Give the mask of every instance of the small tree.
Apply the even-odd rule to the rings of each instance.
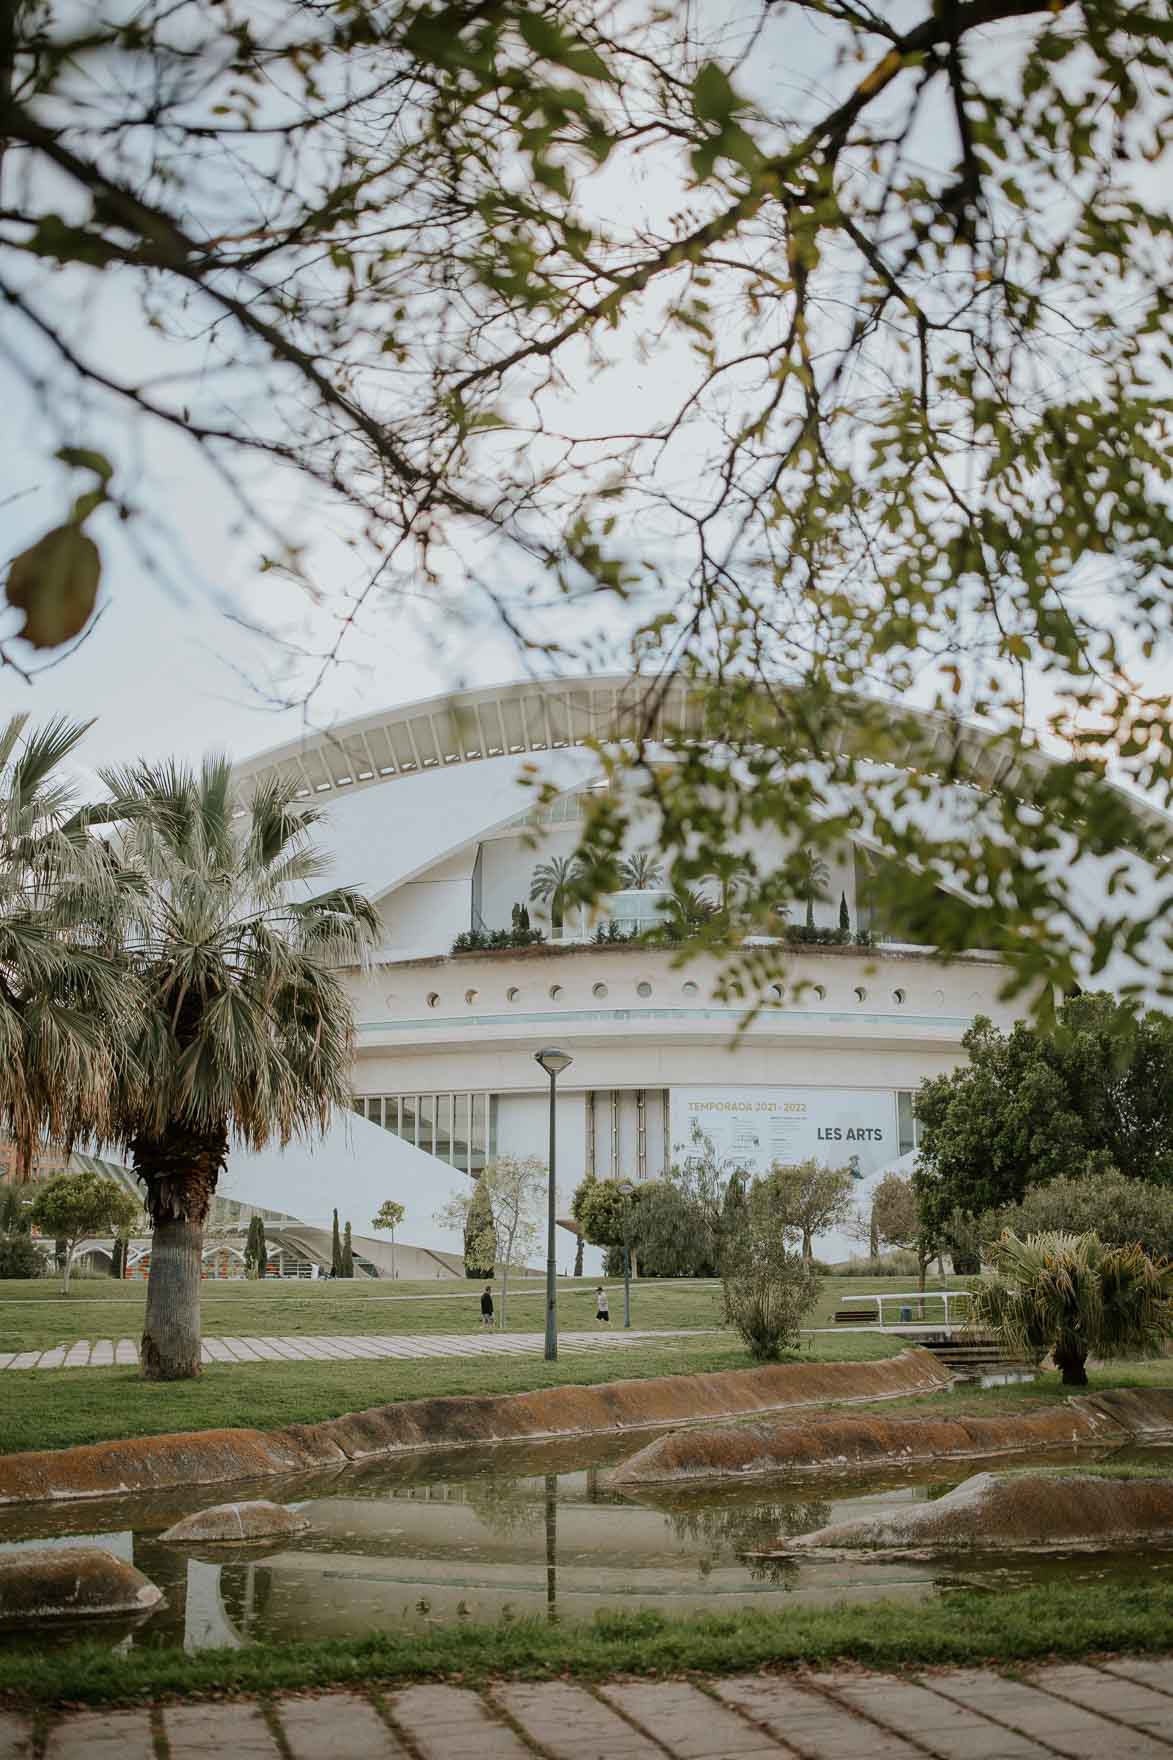
[[[64,1243],[63,1260],[63,1293],[68,1294],[73,1256],[80,1241],[89,1235],[115,1233],[142,1215],[142,1205],[115,1181],[93,1171],[59,1174],[39,1187],[30,1208],[30,1220],[40,1231]]]
[[[791,1225],[785,1220],[766,1179],[752,1187],[746,1203],[744,1226],[724,1243],[722,1267],[725,1321],[737,1330],[755,1360],[772,1361],[800,1343],[802,1321],[818,1298],[818,1282],[808,1263],[793,1250]]]
[[[841,892],[838,925],[841,932],[845,935],[850,934],[850,917],[845,892]]]
[[[466,1278],[480,1280],[493,1277],[498,1250],[496,1229],[489,1186],[483,1183],[483,1171],[468,1199],[467,1209],[463,1213],[463,1247]]]
[[[393,1281],[396,1277],[395,1235],[406,1214],[404,1205],[388,1198],[382,1205],[370,1224],[374,1230],[390,1232],[391,1238],[391,1275]]]
[[[467,1230],[469,1216],[477,1195],[483,1188],[488,1198],[501,1277],[499,1326],[506,1326],[509,1279],[511,1267],[532,1251],[539,1238],[549,1172],[538,1157],[521,1158],[502,1156],[484,1166],[474,1192],[455,1194],[437,1214],[436,1220],[443,1226]]]
[[[331,1270],[334,1278],[340,1278],[343,1274],[343,1254],[338,1211],[336,1207],[333,1211],[332,1238],[332,1257]]]
[[[924,1293],[927,1266],[933,1255],[934,1244],[924,1231],[917,1195],[911,1180],[889,1173],[878,1183],[873,1194],[871,1214],[872,1231],[878,1243],[912,1251],[916,1254],[918,1269],[918,1288]]]
[[[1159,1354],[1166,1340],[1173,1336],[1173,1261],[1149,1259],[1139,1246],[1106,1247],[1096,1235],[1051,1232],[1022,1239],[1008,1232],[990,1249],[994,1269],[975,1286],[970,1317],[972,1331],[993,1330],[1008,1349],[1039,1362],[1050,1350],[1065,1385],[1087,1385],[1086,1362],[1090,1354],[1105,1358]]]
[[[342,1263],[341,1276],[346,1279],[354,1279],[354,1264],[351,1223],[348,1219],[345,1224],[342,1247]]]
[[[813,1258],[813,1240],[819,1233],[848,1224],[854,1216],[854,1180],[849,1168],[831,1168],[812,1158],[798,1164],[775,1164],[766,1179],[757,1183],[769,1192],[784,1224],[800,1235],[803,1260],[809,1265]]]

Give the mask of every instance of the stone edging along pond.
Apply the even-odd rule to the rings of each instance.
[[[1100,1394],[1069,1398],[1065,1403],[1007,1416],[976,1417],[939,1413],[897,1418],[868,1414],[832,1413],[756,1424],[711,1426],[658,1437],[606,1475],[610,1488],[636,1492],[643,1486],[673,1486],[804,1469],[976,1458],[1079,1447],[1118,1446],[1130,1441],[1173,1436],[1173,1389],[1112,1389]]]
[[[563,1386],[514,1395],[448,1397],[399,1402],[321,1422],[266,1431],[242,1428],[179,1433],[0,1456],[0,1504],[111,1496],[321,1470],[405,1452],[503,1442],[537,1441],[740,1417],[831,1402],[868,1402],[936,1392],[952,1384],[952,1375],[927,1351],[915,1347],[890,1358],[858,1363],[797,1363],[586,1386]]]

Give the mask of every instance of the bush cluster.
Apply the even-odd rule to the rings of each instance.
[[[463,931],[456,936],[451,947],[452,953],[523,948],[544,943],[546,938],[541,930],[528,927],[515,927],[508,929]]]

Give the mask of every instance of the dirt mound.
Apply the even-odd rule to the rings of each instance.
[[[195,1432],[0,1457],[0,1502],[105,1496],[302,1472],[397,1452],[646,1428],[833,1402],[866,1402],[941,1390],[953,1379],[930,1352],[913,1348],[891,1358],[859,1363],[793,1363],[736,1371],[543,1390],[519,1395],[453,1397],[395,1403],[312,1425],[296,1425],[270,1432],[242,1429]]]
[[[1030,1549],[1065,1545],[1096,1546],[1173,1534],[1173,1479],[1123,1479],[1090,1474],[1026,1473],[1011,1474],[980,1473],[934,1502],[895,1508],[876,1515],[836,1524],[787,1542],[786,1550],[843,1549]]]
[[[233,1543],[247,1542],[274,1537],[288,1537],[306,1531],[310,1525],[306,1518],[280,1505],[263,1500],[221,1504],[198,1512],[175,1524],[161,1535],[163,1542],[180,1543],[208,1542]]]
[[[163,1602],[162,1591],[130,1564],[97,1547],[42,1547],[0,1556],[0,1625],[21,1624],[45,1620],[148,1613]]]
[[[608,1483],[618,1489],[634,1489],[643,1485],[773,1473],[793,1469],[973,1457],[1122,1440],[1131,1432],[1117,1419],[1092,1408],[1092,1401],[1075,1402],[1009,1417],[937,1416],[890,1418],[877,1415],[827,1414],[801,1420],[682,1431],[656,1439],[609,1474]]]

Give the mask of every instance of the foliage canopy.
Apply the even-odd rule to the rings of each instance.
[[[1022,1022],[1006,1035],[980,1016],[962,1039],[970,1061],[958,1070],[923,1083],[915,1102],[920,1128],[919,1156],[914,1177],[927,1234],[950,1238],[953,1211],[972,1217],[1019,1203],[1029,1187],[1063,1176],[1075,1177],[1090,1164],[1113,1167],[1126,1177],[1173,1184],[1173,1116],[1167,1100],[1173,1089],[1173,1018],[1152,1010],[1138,1017],[1108,995],[1096,994],[1073,997],[1058,1012],[1055,1031],[1048,1034]]]
[[[1038,1005],[1116,957],[1138,982],[1146,965],[1173,984],[1161,923],[1168,885],[1143,901],[1132,886],[1134,856],[1167,854],[1170,834],[1109,785],[1107,767],[1166,798],[1173,775],[1173,718],[1159,672],[1169,631],[1168,373],[1170,60],[1167,16],[1148,0],[777,1],[736,16],[717,6],[600,8],[589,0],[314,8],[277,0],[247,10],[186,0],[94,1],[84,20],[25,1],[9,9],[0,135],[7,142],[0,265],[15,370],[27,373],[45,414],[41,441],[83,485],[64,528],[68,568],[20,567],[9,600],[66,595],[65,635],[96,578],[89,549],[150,494],[131,474],[137,428],[177,435],[238,493],[264,565],[299,572],[302,556],[266,518],[257,473],[292,466],[345,514],[369,596],[408,581],[490,610],[546,660],[620,629],[651,683],[634,716],[634,744],[608,754],[656,810],[668,889],[687,888],[770,822],[795,834],[789,894],[848,832],[906,871],[884,899],[890,918],[945,948],[1000,948]],[[94,308],[100,280],[141,306],[143,333],[171,371],[116,362],[56,314]],[[692,673],[731,766],[659,717],[667,671]],[[587,832],[603,863],[620,859],[625,809],[610,801]],[[946,823],[926,809],[942,780],[976,783]],[[1091,912],[1077,882],[1081,856],[1113,879]],[[782,959],[744,948],[728,960],[731,985]],[[860,808],[843,791],[870,762],[888,764]],[[954,718],[988,715],[1001,737],[984,748]],[[739,915],[769,914],[761,876],[749,876]],[[79,396],[112,457],[74,434]],[[550,592],[576,612],[567,634],[551,635]],[[657,757],[667,730],[683,760],[665,776]],[[1062,742],[1058,764],[1035,762],[1048,733]],[[913,693],[942,716],[927,724],[906,708]]]

